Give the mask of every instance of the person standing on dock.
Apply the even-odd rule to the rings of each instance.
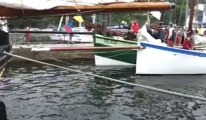
[[[129,39],[132,40],[136,40],[137,34],[139,30],[139,25],[136,19],[135,21],[133,20],[132,20],[129,26]]]
[[[131,28],[134,34],[137,34],[139,30],[139,25],[136,19],[131,26]]]
[[[30,45],[31,36],[32,35],[28,32],[25,33],[25,38],[27,45]],[[28,27],[26,27],[26,31],[29,31],[31,29]]]

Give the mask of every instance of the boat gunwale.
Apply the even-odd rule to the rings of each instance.
[[[115,41],[120,42],[129,43],[133,44],[137,44],[137,42],[128,40],[121,40],[117,39],[104,36],[100,35],[99,37],[99,34],[94,34],[94,37],[97,38],[106,39]]]

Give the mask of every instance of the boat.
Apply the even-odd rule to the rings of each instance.
[[[9,53],[11,52],[11,48],[12,48],[9,40],[9,36],[8,32],[7,21],[4,17],[1,17],[0,23],[1,27],[0,32],[0,54],[1,52],[0,57],[0,77],[2,77],[2,74],[4,70],[5,65],[11,60],[11,56],[10,56],[3,54],[3,52],[7,52]]]
[[[95,61],[95,65],[98,66],[136,66],[136,61],[137,49],[133,49],[129,50],[125,50],[105,51],[98,51],[100,50],[95,51],[95,56],[94,54]],[[108,46],[112,47],[121,46],[133,46],[138,44],[138,42],[130,39],[125,39],[125,37],[118,35],[117,30],[115,34],[117,35],[110,35],[108,36],[106,35],[108,31],[108,33],[115,32],[114,30],[108,28],[105,31],[106,34],[97,32],[99,30],[98,28],[99,26],[94,24],[88,23],[86,23],[87,26],[94,29],[95,32],[93,34],[93,43],[95,47],[99,47]],[[138,39],[144,39],[142,35],[144,34],[140,34]],[[150,4],[142,2],[143,5],[148,4],[148,5]],[[156,2],[152,2],[151,4],[156,4]],[[160,10],[162,9],[157,7],[156,10],[160,9]],[[170,7],[171,10],[174,7]],[[150,9],[147,10],[152,10],[152,8]],[[166,3],[168,2],[164,2],[162,3]]]
[[[77,14],[76,12],[78,12],[78,14],[82,13],[113,13],[118,12],[133,11],[137,11],[158,10],[167,10],[173,8],[174,8],[174,4],[172,4],[168,2],[135,2],[135,0],[121,0],[117,2],[116,0],[111,0],[108,2],[104,2],[100,0],[90,1],[82,0],[78,2],[76,1],[71,1],[63,0],[59,1],[53,0],[47,1],[49,0],[37,0],[31,3],[30,2],[29,0],[27,1],[22,1],[20,2],[17,0],[10,1],[6,1],[0,0],[0,9],[1,11],[0,16],[10,17],[23,16],[30,16],[51,15],[55,15],[60,14],[58,15],[71,14]],[[135,65],[135,54],[136,54],[133,49],[131,53],[132,55],[132,59],[129,58],[126,54],[124,56],[120,55],[114,58],[123,59],[119,62],[122,62],[124,64]],[[133,42],[129,42],[125,41],[121,40],[123,41],[117,42],[126,45],[133,45],[137,43]],[[100,54],[98,53],[99,56],[105,55],[107,54]],[[118,65],[121,63],[114,63],[114,65]],[[128,58],[127,61],[124,57]],[[39,4],[40,1],[43,4]],[[47,31],[41,31],[42,33]],[[97,42],[93,44],[97,45]],[[103,36],[100,38],[104,38]],[[100,39],[96,40],[99,41]],[[26,32],[28,31],[23,31]],[[100,62],[95,62],[98,63]]]
[[[88,34],[81,34],[83,35],[79,34],[73,34],[71,37],[71,34],[53,34],[49,36],[51,41],[64,41],[76,43],[92,43],[93,41],[92,35],[90,34],[86,35]],[[85,32],[89,32],[93,33],[91,31],[87,31],[84,27],[73,27],[72,30],[72,32],[83,32],[81,33]]]
[[[91,36],[92,31],[90,30],[89,32],[83,25],[82,27],[82,22],[84,22],[83,18],[81,17],[83,16],[73,16],[75,17],[68,16],[70,17],[65,17],[66,20],[66,18],[71,19],[73,20],[67,22],[71,22],[71,31],[69,32],[79,32],[83,33],[86,32],[91,34],[55,34],[49,35],[51,41],[59,41],[63,42],[66,41],[69,43],[91,43],[93,42],[92,35]],[[64,16],[62,16],[59,23],[57,31],[63,31],[68,32],[64,29],[66,28],[61,28],[62,23]],[[72,25],[74,20],[76,20],[79,24],[79,26],[77,27],[73,27]]]
[[[105,51],[96,50],[95,53],[94,57],[95,59],[95,65],[98,66],[135,66],[136,62],[136,51],[135,49],[133,50],[117,50],[111,51],[103,50]],[[93,43],[95,47],[112,47],[129,46],[136,46],[137,44],[137,42],[133,41],[124,40],[120,38],[114,38],[108,37],[94,33],[93,34],[93,39],[94,39]]]
[[[58,15],[75,14],[88,13],[86,14],[93,13],[113,13],[117,12],[136,11],[158,10],[168,10],[172,8],[174,8],[174,4],[167,2],[135,2],[135,0],[119,0],[118,2],[115,0],[111,0],[108,2],[104,2],[100,0],[90,1],[82,0],[78,2],[76,1],[60,0],[62,1],[50,0],[51,1],[45,0],[37,0],[32,2],[28,0],[19,2],[18,0],[7,1],[1,0],[0,1],[0,9],[1,11],[0,16],[4,16],[10,18],[10,17],[14,18],[15,17],[27,16]],[[135,61],[136,55],[135,50],[130,50],[132,51],[127,52],[133,56],[131,57],[125,54],[122,51],[117,53],[109,53],[110,58],[121,59],[120,61],[110,63],[110,61],[107,61],[108,65],[122,65],[120,64],[129,65],[135,65]],[[101,44],[97,43],[102,41],[100,40],[105,40],[109,41],[114,40],[119,45],[110,45],[113,46],[136,45],[136,42],[129,41],[123,40],[119,40],[115,38],[113,39],[98,35],[93,35],[98,38],[96,40],[95,45],[103,45],[108,46],[105,44]],[[99,53],[101,52],[96,51],[97,55],[102,56],[107,56],[107,53],[101,54]],[[100,65],[101,65],[103,61],[98,61],[100,62],[95,62]],[[42,32],[48,32],[46,31],[39,31]],[[98,59],[98,56],[94,57]],[[29,31],[23,31],[26,32],[31,32]],[[41,2],[43,4],[38,4]],[[121,54],[119,53],[123,54],[125,55],[119,55]],[[31,31],[34,32],[36,31]]]
[[[147,48],[138,51],[137,53],[136,74],[176,74],[206,74],[206,52],[193,49],[185,49],[179,48],[169,47],[164,44],[151,42],[140,42],[140,45],[145,47]],[[191,8],[190,18],[189,27],[188,29],[190,34],[188,34],[188,37],[191,37],[192,29],[192,24],[194,12],[194,8],[196,1],[197,0],[192,0],[191,3],[192,7]]]

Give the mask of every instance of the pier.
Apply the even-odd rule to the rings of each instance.
[[[91,47],[94,45],[91,43],[83,44],[79,43],[77,44],[49,44],[29,45],[14,45],[12,46],[13,54],[20,55],[29,58],[37,60],[43,60],[43,61],[55,59],[67,60],[76,59],[93,59],[94,55],[93,56],[93,52],[89,52],[75,51],[33,51],[30,49],[35,48],[52,47]],[[22,61],[22,59],[20,59],[12,58],[12,61]]]
[[[9,38],[11,42],[12,46],[12,53],[18,55],[22,56],[36,60],[41,60],[45,61],[55,59],[67,60],[76,59],[93,59],[94,56],[92,51],[82,52],[84,51],[32,51],[33,48],[40,48],[59,47],[57,48],[65,47],[69,48],[70,47],[79,47],[77,48],[86,47],[92,47],[94,43],[90,42],[73,42],[61,40],[53,41],[52,41],[49,36],[52,34],[44,34],[32,33],[30,42],[28,42],[25,40],[24,33],[10,33]],[[22,59],[20,59],[12,58],[12,61],[22,61]]]

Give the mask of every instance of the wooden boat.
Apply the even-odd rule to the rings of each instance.
[[[170,47],[163,45],[159,44],[145,43],[143,42],[139,44],[147,48],[138,51],[137,53],[136,74],[205,74],[206,72],[206,53],[194,50],[187,50],[178,48]]]
[[[49,36],[52,41],[65,41],[73,43],[73,42],[76,43],[92,43],[93,41],[92,34],[91,36],[92,32],[90,31],[87,31],[85,28],[81,27],[73,27],[72,30],[72,32],[80,32],[85,33],[83,32],[87,33],[85,32],[89,33],[90,32],[90,34],[83,34],[85,35],[75,34],[72,35],[68,34],[53,34]]]
[[[132,49],[130,50],[123,50],[109,51],[105,50],[103,51],[97,50],[96,49],[94,59],[95,57],[95,65],[98,66],[135,66],[136,64],[136,50],[138,49]],[[112,47],[123,46],[132,46],[137,45],[137,41],[133,41],[126,39],[121,38],[123,37],[117,37],[120,35],[114,35],[116,36],[110,35],[112,36],[108,37],[102,34],[98,31],[102,29],[97,27],[100,27],[97,25],[86,22],[87,23],[84,23],[86,26],[87,24],[90,29],[92,28],[97,32],[93,34],[93,42],[95,47],[99,47],[108,46]],[[146,5],[148,5],[147,7],[149,8],[145,9],[136,9],[136,11],[141,10],[153,10],[154,8],[149,5],[153,4],[153,5],[157,4],[156,8],[154,9],[159,9],[163,10],[162,8],[158,6],[159,3],[157,2],[153,2],[148,4],[148,2],[136,2],[135,5],[139,4],[142,7]],[[105,32],[111,33],[111,31],[107,31]],[[167,2],[163,2],[161,3],[165,3]],[[170,9],[172,8],[171,6]],[[113,30],[112,32],[114,32]]]
[[[140,49],[129,49],[131,50],[116,51],[110,52],[112,51],[107,52],[106,50],[101,52],[100,51],[96,51],[95,56],[95,65],[98,66],[136,66],[137,58],[137,51]],[[138,35],[139,37],[138,36],[138,41],[127,40],[126,40],[122,37],[118,36],[106,37],[106,36],[95,33],[93,35],[93,42],[95,47],[106,46],[114,47],[119,46],[132,46],[136,45],[137,46],[139,45],[139,41],[143,40],[144,41],[151,41],[149,42],[155,41],[159,41],[160,43],[161,39],[157,40],[150,35],[146,30],[146,25],[145,25],[138,31],[140,31]],[[115,34],[117,34],[116,32]]]
[[[136,62],[136,51],[135,49],[133,50],[119,50],[111,51],[103,50],[105,51],[99,50],[95,51],[95,65],[100,66],[119,66],[124,65],[131,66],[135,66]],[[127,46],[133,46],[137,45],[137,42],[134,41],[122,40],[115,38],[107,37],[94,33],[93,36],[94,41],[93,42],[95,47],[104,47],[108,46],[112,47]]]
[[[200,51],[192,49],[188,50],[180,48],[169,47],[164,44],[152,42],[141,42],[140,45],[145,47],[147,48],[138,51],[137,53],[136,74],[206,74],[206,52],[204,51]],[[189,33],[191,33],[192,30],[192,24],[194,12],[194,5],[195,7],[196,0],[191,0],[191,5],[193,5],[191,8],[190,18],[189,27]],[[190,38],[191,34],[187,34]]]
[[[10,1],[6,1],[0,0],[0,9],[1,11],[0,16],[12,17],[17,16],[26,16],[55,15],[60,14],[58,15],[67,14],[76,14],[76,12],[80,13],[84,13],[91,14],[100,12],[103,13],[111,13],[120,12],[135,11],[156,10],[168,10],[174,7],[174,4],[167,2],[135,2],[135,0],[121,0],[117,2],[116,0],[110,0],[110,2],[103,2],[100,0],[89,1],[82,0],[78,2],[76,1],[72,1],[64,0],[57,2],[54,0],[40,0],[32,1],[32,2],[28,0],[26,1],[21,1],[21,2],[17,0]],[[101,53],[101,54],[97,52],[96,51],[97,55],[95,58],[107,55],[114,59],[121,59],[119,63],[111,62],[113,63],[108,62],[108,65],[121,65],[120,63],[124,64],[135,65],[136,60],[135,59],[136,54],[134,50],[127,52],[132,55],[131,59],[127,54],[115,56],[114,58],[114,56],[120,53],[124,54],[121,51],[117,53]],[[106,39],[110,41],[113,40],[118,44],[116,45],[109,45],[112,46],[135,45],[136,43],[135,42],[127,41],[121,40],[123,41],[117,41],[114,39],[109,38],[97,35],[93,35],[95,39],[97,37],[96,41],[94,44],[98,46],[106,46],[109,44],[100,44],[101,40],[105,40]],[[98,62],[95,62],[100,65],[101,65],[102,61]],[[43,4],[39,4],[40,1]],[[124,59],[127,58],[129,59]]]
[[[9,40],[9,36],[7,28],[7,22],[4,18],[4,20],[0,20],[1,22],[0,37],[0,72],[3,73],[1,72],[5,69],[3,69],[7,63],[11,60],[11,57],[7,55],[3,54],[4,51],[9,53],[11,52],[11,48],[12,48]],[[1,76],[3,74],[0,74],[0,78]]]
[[[40,0],[32,1],[32,2],[28,0],[22,1],[15,0],[11,1],[8,1],[0,0],[0,9],[1,11],[0,16],[10,17],[21,16],[30,16],[51,15],[76,14],[77,12],[80,13],[92,14],[95,13],[111,13],[120,12],[137,11],[158,10],[168,10],[174,7],[174,4],[167,2],[135,2],[135,0],[121,0],[117,2],[116,0],[110,0],[110,2],[102,2],[101,0],[97,0],[88,2],[89,1],[82,0],[79,2],[75,1],[61,0],[63,1],[57,3],[56,0]],[[127,52],[127,54],[126,54],[122,51],[107,53],[102,52],[102,53],[96,51],[97,56],[96,54],[95,58],[102,57],[106,56],[113,59],[113,62],[109,61],[108,62],[96,61],[97,66],[98,65],[135,65],[136,61],[136,54],[135,50],[132,50]],[[119,40],[115,38],[110,38],[102,36],[96,34],[94,35],[95,41],[94,45],[97,46],[128,46],[132,46],[136,45],[136,42],[129,41],[123,40]],[[113,41],[113,44],[104,43],[107,42],[105,41],[109,42]],[[38,4],[41,2],[43,4]]]

